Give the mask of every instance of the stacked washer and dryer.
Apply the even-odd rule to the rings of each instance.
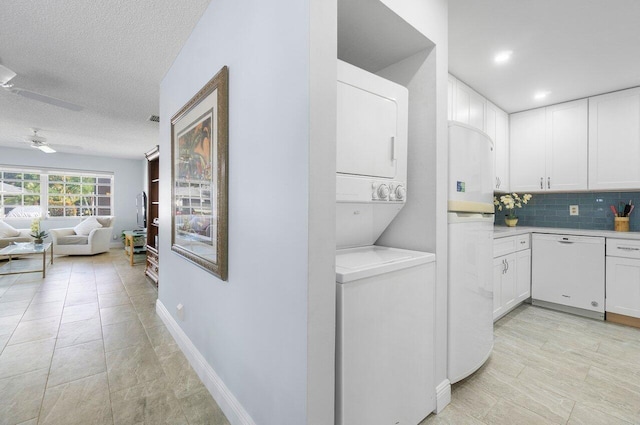
[[[434,360],[434,314],[435,254],[375,245],[378,239],[404,206],[410,193],[407,189],[408,107],[408,92],[406,88],[339,60],[338,67],[336,221],[337,242],[336,261],[337,303],[336,380],[336,425],[369,424],[417,424],[435,408]]]

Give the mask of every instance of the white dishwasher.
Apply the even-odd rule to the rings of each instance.
[[[554,234],[542,234],[534,233],[532,237],[532,304],[598,319],[604,320],[605,296],[605,238]]]

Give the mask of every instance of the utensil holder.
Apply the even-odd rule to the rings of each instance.
[[[615,231],[624,232],[628,232],[629,230],[629,217],[614,217],[614,229]]]

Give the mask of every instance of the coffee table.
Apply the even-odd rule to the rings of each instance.
[[[25,273],[31,273],[42,272],[42,277],[46,278],[46,255],[47,249],[50,253],[50,264],[53,265],[53,247],[52,243],[45,243],[37,245],[33,243],[18,243],[16,244],[10,245],[0,250],[0,255],[9,257],[9,261],[7,265],[0,267],[0,275],[7,275]],[[11,271],[13,258],[17,258],[21,256],[33,255],[36,254],[42,254],[42,269],[30,270],[25,270]],[[4,272],[2,271],[6,266],[9,270],[9,272]]]

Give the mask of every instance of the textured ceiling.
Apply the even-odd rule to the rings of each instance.
[[[0,63],[18,74],[11,82],[17,87],[82,106],[83,110],[76,112],[24,97],[0,89],[0,146],[31,149],[22,139],[34,127],[59,152],[142,159],[144,153],[158,143],[158,124],[146,121],[150,114],[158,114],[159,83],[184,44],[210,0],[171,1],[167,0],[113,0],[98,2],[82,0],[48,1],[21,0],[3,2],[0,18]]]
[[[449,71],[508,112],[519,111],[640,85],[640,0],[537,0],[533,1],[509,0],[449,0]],[[493,64],[493,57],[499,50],[513,50],[513,55],[510,62],[500,66]],[[550,91],[549,97],[541,101],[532,99],[534,92],[541,90]]]

